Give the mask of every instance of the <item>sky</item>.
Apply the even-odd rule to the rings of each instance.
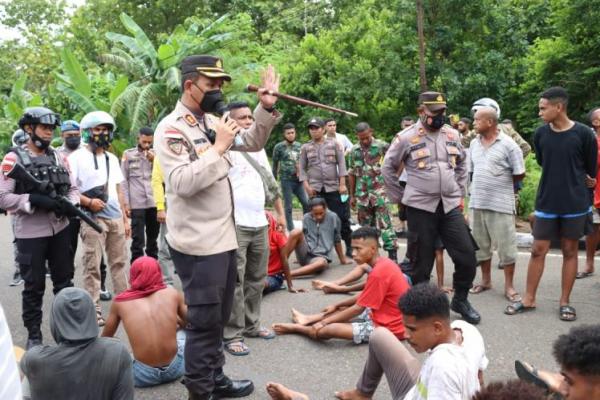
[[[17,29],[13,29],[5,26],[0,23],[0,41],[5,40],[17,39],[21,37],[20,33]],[[85,3],[87,0],[66,0],[66,4],[74,6],[79,6]],[[7,3],[12,0],[0,0],[0,4],[3,3]]]

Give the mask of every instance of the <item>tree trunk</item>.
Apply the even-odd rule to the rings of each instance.
[[[425,68],[425,43],[423,27],[424,25],[424,19],[423,0],[416,0],[417,12],[417,25],[419,48],[419,77],[421,93],[427,90],[427,82]]]

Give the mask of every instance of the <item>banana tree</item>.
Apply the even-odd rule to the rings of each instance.
[[[129,82],[125,89],[113,100],[109,111],[114,115],[127,115],[130,120],[130,134],[134,135],[143,125],[155,126],[162,117],[171,110],[177,98],[181,82],[178,66],[183,58],[191,54],[219,53],[230,45],[235,38],[235,33],[228,30],[227,24],[228,14],[204,26],[193,21],[187,29],[179,25],[164,42],[156,48],[142,29],[127,15],[123,13],[119,18],[130,35],[108,32],[105,37],[113,43],[111,52],[100,56],[99,60],[118,69],[122,73],[129,77]]]

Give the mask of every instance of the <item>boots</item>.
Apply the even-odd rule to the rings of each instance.
[[[387,250],[388,256],[394,263],[397,263],[397,250],[395,249],[391,249],[393,250]]]
[[[39,327],[35,327],[37,328],[28,329],[28,338],[26,346],[26,350],[28,350],[32,348],[33,347],[43,344],[42,339],[42,335],[41,331]]]

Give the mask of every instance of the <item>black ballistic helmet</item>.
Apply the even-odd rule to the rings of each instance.
[[[50,125],[54,127],[60,126],[60,115],[47,108],[43,107],[29,107],[25,109],[23,116],[20,119],[18,123],[19,127],[23,130],[25,125],[36,125],[41,124]]]

